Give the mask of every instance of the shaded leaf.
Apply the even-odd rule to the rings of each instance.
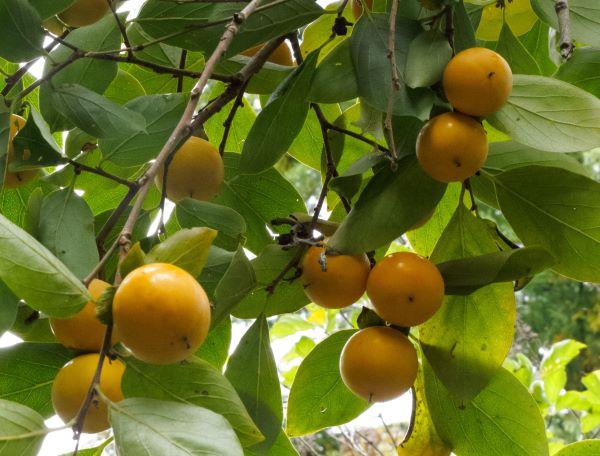
[[[38,413],[22,405],[4,400],[0,400],[0,454],[6,455],[33,456],[37,455],[45,435],[42,433],[27,438],[3,441],[3,437],[13,437],[30,433],[34,433],[45,429],[44,420]]]
[[[27,0],[0,0],[0,57],[16,63],[28,61],[43,54],[42,43],[43,45],[44,35],[40,17],[38,13],[30,4]]]
[[[441,80],[444,69],[452,56],[452,50],[445,35],[438,31],[432,30],[422,32],[410,43],[406,60],[406,69],[404,75],[406,83],[410,88],[427,87]]]

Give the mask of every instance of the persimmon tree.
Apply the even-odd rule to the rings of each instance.
[[[600,284],[600,185],[577,157],[600,147],[600,4],[584,0],[345,0],[323,7],[312,0],[146,0],[141,2],[102,0],[0,0],[0,68],[4,81],[0,94],[0,333],[11,332],[23,341],[0,351],[0,454],[36,455],[48,430],[43,421],[56,413],[74,433],[76,454],[81,433],[113,432],[94,454],[113,440],[118,454],[298,455],[290,439],[349,422],[375,403],[413,392],[412,424],[397,450],[400,455],[549,455],[550,451],[543,416],[559,402],[585,413],[587,431],[600,423],[600,370],[584,376],[586,391],[561,393],[567,382],[563,367],[583,348],[575,343],[556,345],[541,370],[546,381],[541,392],[525,362],[505,361],[514,337],[516,317],[515,293],[548,269],[574,281]],[[281,377],[270,343],[270,332],[290,333],[322,323],[330,335],[318,343],[304,336],[295,349],[301,363]],[[304,197],[284,176],[285,162],[319,175],[321,184]],[[592,438],[560,449],[560,456],[600,454],[600,444]],[[230,355],[232,318],[248,320],[246,333]],[[492,209],[505,228],[482,216],[482,208]]]

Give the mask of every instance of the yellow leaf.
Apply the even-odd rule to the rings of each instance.
[[[487,6],[483,8],[481,19],[476,34],[477,39],[485,41],[497,41],[503,24],[503,16],[504,16],[513,33],[517,36],[527,33],[533,26],[538,19],[532,8],[529,0],[513,0],[512,2],[506,1],[506,6],[505,11],[493,4]]]

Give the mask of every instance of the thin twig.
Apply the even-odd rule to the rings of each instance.
[[[386,432],[392,443],[394,448],[398,446],[397,445],[396,439],[392,433],[391,430],[385,421],[381,412],[378,416]]]
[[[297,268],[301,260],[309,246],[305,244],[303,244],[298,247],[298,249],[296,253],[288,262],[277,276],[264,288],[268,295],[273,293],[280,282],[284,280],[287,273],[293,268]]]
[[[230,111],[227,118],[223,124],[224,131],[219,147],[219,152],[222,157],[225,151],[226,145],[233,122],[238,109],[238,108],[243,107],[244,93],[248,84],[250,80],[246,80],[241,86]]]
[[[93,378],[85,398],[76,416],[74,426],[73,424],[74,437],[77,441],[74,455],[78,454],[77,453],[80,439],[87,413],[96,393],[96,390],[99,384],[104,361],[112,345],[112,323],[109,323],[106,328],[102,345],[99,355],[98,362]]]
[[[187,50],[183,49],[182,48],[181,55],[179,65],[179,70],[183,71],[185,68],[187,56]],[[177,92],[180,93],[183,91],[183,82],[184,74],[180,74],[178,77],[177,88]]]
[[[554,5],[558,20],[558,24],[560,39],[559,47],[561,56],[566,60],[570,58],[574,50],[574,44],[570,32],[570,14],[568,0],[555,0],[555,5]]]
[[[127,33],[126,29],[124,25],[121,21],[115,7],[116,0],[115,1],[111,0],[106,0],[116,22],[126,47],[126,51],[129,56],[133,58],[133,53],[131,50],[131,45]]]
[[[112,174],[107,172],[100,168],[91,167],[73,160],[69,158],[68,163],[75,168],[75,173],[78,173],[82,171],[98,175],[114,181],[129,188],[135,187],[136,183]]]
[[[390,153],[390,149],[377,143],[377,142],[370,139],[360,134],[347,129],[328,122],[327,127],[328,129],[336,131],[343,134],[354,138],[368,144],[377,149],[388,154]]]
[[[387,56],[390,61],[391,71],[391,89],[388,101],[384,126],[387,133],[391,154],[392,163],[395,165],[398,159],[395,143],[392,121],[395,95],[400,88],[400,84],[395,52],[396,32],[396,20],[398,5],[398,0],[392,0],[390,15],[390,19],[388,39],[388,52]]]
[[[100,230],[96,238],[96,243],[100,250],[103,250],[103,245],[106,238],[114,227],[123,213],[124,213],[133,199],[137,193],[139,187],[136,184],[136,187],[132,187],[121,201],[115,210],[111,214]]]

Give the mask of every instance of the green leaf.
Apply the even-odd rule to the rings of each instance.
[[[570,13],[570,31],[573,38],[584,43],[595,45],[600,45],[600,36],[597,32],[600,25],[600,4],[586,0],[569,0],[568,4]],[[558,30],[558,22],[556,13],[554,7],[555,3],[554,0],[531,0],[531,4],[536,14],[555,29]]]
[[[333,249],[343,253],[360,253],[375,249],[399,237],[431,212],[442,197],[446,186],[435,181],[424,173],[414,157],[405,157],[399,162],[397,171],[393,173],[387,165],[373,177],[362,192],[353,208],[331,239],[328,245]]]
[[[245,253],[243,248],[239,247],[231,261],[225,273],[215,289],[214,296],[214,306],[212,314],[212,326],[217,325],[223,318],[228,317],[241,300],[254,288],[256,281],[255,275],[250,262]]]
[[[122,278],[124,278],[131,272],[139,267],[143,266],[147,263],[146,259],[146,255],[141,247],[140,242],[136,242],[128,251],[127,254],[119,264],[119,270]]]
[[[436,207],[429,221],[419,228],[415,230],[411,230],[406,233],[408,239],[413,249],[419,254],[426,257],[431,256],[438,240],[454,214],[458,204],[461,187],[461,183],[452,183],[447,186],[444,195]]]
[[[10,329],[16,320],[19,300],[4,283],[0,281],[0,336],[6,331]]]
[[[455,52],[457,53],[465,49],[475,47],[477,44],[475,37],[475,33],[474,26],[465,7],[464,1],[459,1],[454,5],[453,12],[453,20],[455,28],[454,41]],[[482,15],[479,9],[479,17]]]
[[[450,295],[467,295],[482,287],[492,283],[505,282],[510,282],[537,274],[550,267],[555,263],[554,258],[544,249],[537,247],[529,247],[512,250],[497,252],[461,259],[447,261],[436,265],[443,277],[445,286],[445,294]]]
[[[213,240],[218,235],[215,230],[208,228],[197,228],[183,229],[170,236],[164,241],[154,246],[150,252],[145,256],[148,263],[168,263],[173,264],[185,270],[195,277],[201,274],[203,268],[208,256],[208,252]]]
[[[242,175],[239,171],[240,154],[225,154],[224,160],[225,168],[225,178],[218,195],[213,202],[219,204],[230,207],[240,214],[247,223],[247,248],[255,252],[259,251],[272,241],[272,234],[265,226],[275,218],[286,216],[293,212],[307,212],[301,197],[291,183],[284,178],[273,168],[257,175]]]
[[[560,66],[554,76],[556,78],[574,85],[600,98],[600,48],[596,47],[576,47],[570,59]]]
[[[113,131],[111,135],[101,139],[98,143],[104,158],[120,166],[126,167],[144,164],[155,157],[164,145],[183,114],[187,101],[187,94],[168,94],[150,95],[137,98],[125,104],[122,110],[142,119],[146,129],[120,129]]]
[[[550,252],[558,262],[554,267],[557,272],[577,280],[596,282],[600,281],[600,258],[597,254],[600,242],[600,233],[597,227],[600,226],[600,184],[592,179],[560,168],[536,166],[527,166],[510,170],[493,177],[499,202],[503,213],[519,238],[528,246],[538,245]]]
[[[53,96],[54,88],[64,84],[78,84],[101,95],[105,91],[117,74],[118,64],[112,61],[87,58],[82,58],[70,64],[53,77],[51,81],[43,84],[40,88],[39,98],[40,102],[40,111],[48,124],[51,131],[69,130],[76,123],[64,116],[60,107],[54,105]],[[64,41],[83,50],[94,51],[106,51],[120,48],[121,36],[113,15],[106,15],[104,18],[92,25],[71,31]],[[54,66],[69,59],[72,54],[73,50],[64,45],[60,45],[51,52],[45,62],[43,75],[53,70]]]
[[[98,94],[80,85],[74,84],[63,84],[54,88],[51,99],[57,109],[76,126],[94,137],[101,138],[112,138],[127,134],[132,135],[145,130],[146,126],[146,121],[142,115],[112,102]]]
[[[492,174],[497,174],[510,169],[531,165],[551,166],[552,167],[562,168],[585,176],[589,176],[589,170],[583,165],[572,155],[541,151],[512,141],[504,141],[490,144],[487,160],[483,169]],[[488,173],[481,173],[469,179],[477,197],[481,199],[487,204],[499,209],[494,181],[486,175]]]
[[[421,33],[410,43],[406,60],[406,68],[404,76],[407,85],[411,88],[428,87],[438,82],[442,79],[443,72],[452,55],[452,50],[445,35],[436,30],[429,30]]]
[[[104,96],[111,101],[123,105],[136,98],[147,95],[143,87],[135,77],[129,73],[121,69],[119,69],[116,76],[105,91]]]
[[[0,400],[0,454],[8,456],[12,455],[27,456],[34,456],[38,454],[45,435],[41,432],[37,435],[34,433],[45,430],[44,420],[38,413],[22,405],[5,400]],[[13,439],[5,441],[2,438],[19,436],[28,434],[33,433],[35,435],[19,439]]]
[[[233,259],[235,253],[214,246],[211,246],[205,266],[198,280],[204,288],[211,301],[214,301],[214,292],[220,281],[225,274]]]
[[[419,338],[421,346],[433,369],[444,385],[460,402],[468,401],[477,395],[488,383],[497,372],[509,351],[513,339],[516,310],[513,288],[510,284],[493,284],[480,289],[467,296],[448,296],[442,306],[434,316],[419,327]],[[431,257],[434,264],[450,260],[469,257],[499,251],[485,221],[471,215],[463,204],[459,204],[457,210],[441,236]]]
[[[540,75],[541,71],[538,64],[535,59],[524,46],[519,39],[513,33],[509,25],[505,22],[502,27],[496,48],[496,52],[503,56],[509,64],[511,69],[514,74],[523,74]]]
[[[127,361],[127,368],[123,377],[122,384],[123,393],[127,397],[143,397],[165,401],[176,401],[204,408],[219,414],[226,418],[236,432],[241,443],[245,446],[250,446],[263,440],[263,436],[254,424],[238,395],[227,379],[216,369],[207,362],[194,357],[189,363],[169,366],[153,366],[131,359]]]
[[[43,244],[79,278],[84,278],[98,263],[99,257],[95,239],[93,214],[84,200],[74,192],[72,188],[65,188],[46,195],[42,202],[40,212],[40,223],[38,227],[38,239]]]
[[[270,335],[272,340],[289,336],[294,335],[299,332],[315,328],[314,324],[304,318],[306,317],[296,314],[291,314],[280,316],[270,329]]]
[[[225,418],[209,410],[192,405],[144,398],[130,398],[118,403],[110,403],[109,418],[113,429],[117,451],[121,454],[160,454],[172,456],[188,456],[194,454],[210,456],[220,456],[224,455],[243,456],[243,450],[234,432]]]
[[[354,28],[351,38],[351,54],[356,74],[359,95],[380,112],[386,112],[389,97],[391,93],[391,69],[390,62],[387,56],[387,39],[389,32],[389,14],[373,13],[367,17],[363,15]],[[406,86],[403,75],[407,68],[406,64],[408,51],[410,43],[421,33],[422,29],[418,22],[398,17],[396,27],[396,61],[400,77],[400,89],[395,95],[393,114],[416,117],[424,120],[428,118],[434,99],[433,93],[427,89],[411,89]]]
[[[313,433],[325,428],[346,423],[357,417],[370,406],[368,402],[356,396],[346,387],[341,378],[339,367],[339,360],[341,352],[347,340],[354,334],[357,330],[344,330],[335,333],[317,345],[302,362],[295,377],[290,393],[288,404],[286,432],[291,436],[300,436]]]
[[[553,456],[589,456],[600,453],[600,440],[585,440],[573,443],[564,447]]]
[[[41,315],[36,311],[21,302],[18,307],[15,321],[13,325],[10,329],[11,333],[20,338],[25,342],[46,343],[55,343],[55,338],[49,324],[49,318]]]
[[[316,69],[308,97],[312,101],[318,103],[334,103],[353,99],[358,97],[358,85],[351,54],[350,45],[350,39],[345,39],[323,58]]]
[[[565,82],[540,76],[514,75],[512,92],[506,104],[497,112],[491,115],[488,119],[493,126],[508,134],[513,140],[536,149],[554,152],[573,152],[590,150],[598,146],[600,140],[600,100],[589,93]]]
[[[41,167],[54,166],[64,162],[59,148],[51,134],[46,123],[35,109],[31,109],[29,118],[24,128],[20,130],[18,134],[13,140],[14,154],[9,167],[9,171],[19,171]]]
[[[427,363],[424,372],[426,397],[430,413],[439,436],[460,456],[480,456],[486,454],[496,454],[520,456],[545,456],[549,455],[544,422],[537,404],[523,385],[514,377],[504,369],[500,369],[490,380],[489,384],[470,402],[463,404],[455,399],[436,377]]]
[[[40,17],[38,13],[30,4],[27,0],[0,0],[0,57],[16,63],[28,61],[43,54],[42,43],[43,45],[44,35]]]
[[[103,451],[107,446],[113,442],[114,438],[110,437],[99,445],[95,447],[91,448],[83,449],[84,450],[79,449],[77,455],[80,456],[102,456]],[[62,456],[72,456],[72,451],[67,453],[60,455]]]
[[[307,99],[307,93],[309,92],[318,56],[318,50],[309,55],[300,67],[285,80],[273,94],[264,108],[257,117],[244,144],[240,164],[240,170],[244,173],[255,174],[267,169],[276,163],[286,152],[301,129],[305,121],[310,105]]]
[[[284,250],[281,246],[270,244],[251,263],[253,269],[256,276],[256,287],[242,300],[233,313],[237,318],[256,318],[262,313],[269,316],[292,312],[296,311],[310,302],[306,296],[299,280],[282,280],[272,292],[266,289],[280,273],[283,269],[298,253],[297,248]],[[295,271],[291,270],[286,277],[294,277]]]
[[[272,445],[280,432],[283,417],[281,393],[277,369],[270,344],[268,324],[264,316],[260,316],[244,335],[235,351],[230,357],[225,374],[236,390],[250,415],[265,437],[265,441],[259,444],[259,448],[266,450]]]
[[[556,402],[567,381],[567,374],[566,367],[573,359],[579,355],[586,345],[575,340],[566,339],[552,345],[550,351],[546,353],[540,364],[540,378],[543,382],[547,399],[552,405]]]
[[[245,450],[244,456],[298,456],[300,455],[282,429],[278,435],[270,448],[266,452],[258,446]]]
[[[135,21],[153,38],[160,38],[173,34],[177,35],[163,41],[169,44],[187,49],[209,53],[216,47],[223,32],[224,25],[237,13],[241,10],[240,4],[232,3],[211,4],[193,3],[175,4],[158,0],[149,0],[144,5]],[[265,42],[272,38],[291,32],[319,17],[324,11],[312,0],[289,0],[283,3],[265,2],[264,6],[274,3],[271,7],[254,12],[242,25],[229,47],[226,55],[231,56],[251,47]],[[206,23],[221,20],[219,24],[207,26]]]
[[[80,281],[50,251],[28,234],[0,214],[0,277],[12,292],[21,299],[25,300],[30,307],[42,311],[51,316],[60,317],[67,317],[79,312],[90,298],[86,289]]]
[[[195,355],[196,356],[206,361],[221,372],[228,358],[231,341],[231,320],[227,318],[211,329],[207,337]]]
[[[538,64],[543,75],[549,76],[555,72],[557,67],[551,55],[551,47],[549,41],[549,27],[543,22],[538,20],[534,25],[530,31],[525,34],[520,36],[519,39]],[[552,50],[553,54],[555,52],[553,48]]]
[[[189,228],[200,226],[208,227],[217,230],[218,234],[212,244],[229,250],[235,250],[243,239],[243,236],[246,231],[246,223],[242,216],[231,208],[213,203],[187,198],[177,204],[176,209],[177,219],[182,227]]]
[[[73,357],[73,352],[57,344],[23,343],[6,348],[0,349],[0,364],[2,368],[0,375],[0,397],[4,399],[19,403],[31,408],[46,418],[54,414],[51,398],[51,387],[55,377],[60,369]]]
[[[42,19],[47,19],[61,12],[73,3],[73,0],[29,0],[29,3],[35,8]]]

